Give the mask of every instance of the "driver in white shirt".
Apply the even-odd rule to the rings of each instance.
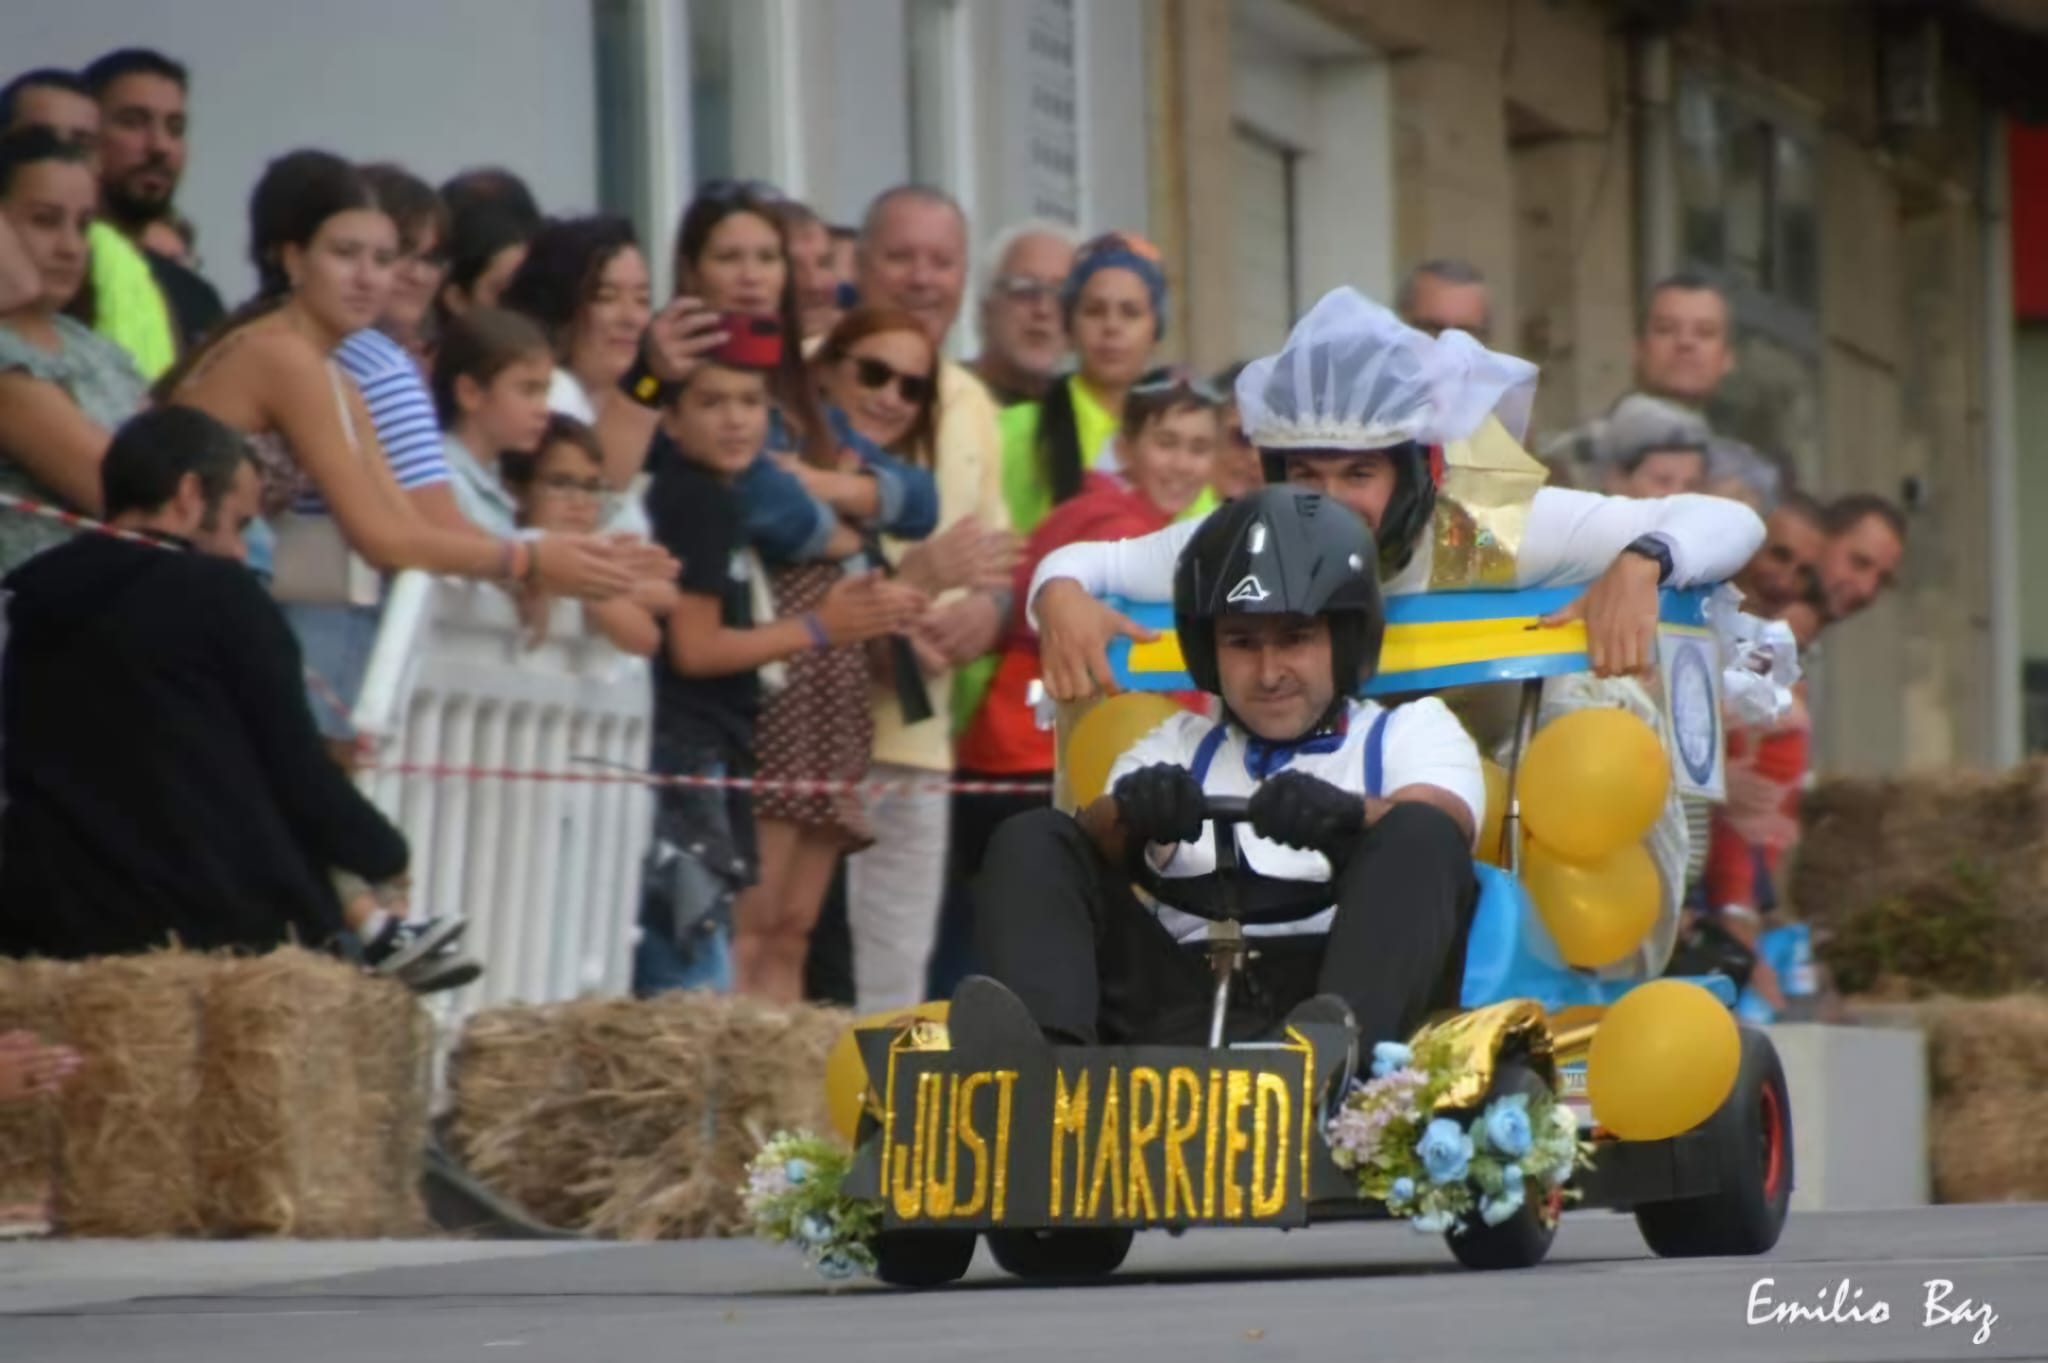
[[[1469,847],[1484,812],[1485,787],[1475,743],[1440,700],[1421,699],[1392,710],[1350,697],[1376,670],[1384,624],[1373,535],[1356,515],[1319,494],[1276,486],[1235,501],[1208,517],[1180,557],[1172,585],[1178,635],[1191,678],[1225,703],[1223,721],[1182,713],[1140,740],[1112,766],[1109,792],[1073,816],[1049,808],[1014,817],[995,834],[976,891],[976,947],[984,971],[1013,991],[1055,1043],[1200,1043],[1212,1004],[1205,917],[1140,902],[1131,889],[1139,855],[1165,880],[1160,899],[1219,898],[1214,872],[1216,831],[1203,822],[1206,797],[1248,797],[1247,826],[1234,830],[1242,866],[1272,881],[1307,883],[1306,893],[1274,885],[1277,902],[1242,884],[1248,926],[1253,952],[1234,991],[1229,1036],[1267,1035],[1308,1000],[1334,995],[1358,1027],[1362,1044],[1409,1037],[1433,1009],[1456,1005],[1466,931],[1477,892]]]

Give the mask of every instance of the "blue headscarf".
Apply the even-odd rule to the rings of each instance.
[[[1167,286],[1157,249],[1142,237],[1127,233],[1107,233],[1084,244],[1077,252],[1074,263],[1062,287],[1061,300],[1063,317],[1069,328],[1082,291],[1089,279],[1102,269],[1119,268],[1131,271],[1145,284],[1155,319],[1155,343],[1165,338],[1167,323]]]

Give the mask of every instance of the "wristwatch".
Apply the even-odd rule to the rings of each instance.
[[[1667,582],[1673,573],[1674,563],[1669,543],[1661,536],[1652,534],[1639,537],[1628,544],[1621,552],[1637,555],[1655,562],[1659,568],[1659,585]]]

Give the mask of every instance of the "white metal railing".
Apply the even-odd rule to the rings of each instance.
[[[652,699],[649,666],[583,630],[578,605],[558,603],[546,641],[531,649],[510,599],[494,586],[409,572],[395,579],[353,718],[357,731],[378,740],[378,763],[360,778],[361,788],[404,832],[411,846],[415,910],[440,915],[459,912],[470,921],[463,948],[486,966],[483,978],[453,1001],[459,1013],[512,1001],[552,1002],[590,993],[624,994],[629,988],[642,859],[651,834],[651,794],[643,785],[424,774],[390,770],[394,765],[534,771],[645,769],[650,757]]]

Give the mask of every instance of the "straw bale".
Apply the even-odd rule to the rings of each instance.
[[[778,1008],[748,999],[686,991],[646,1000],[588,1000],[559,1005],[495,1009],[470,1020],[449,1069],[454,1103],[450,1140],[473,1174],[545,1221],[633,1239],[727,1234],[740,1227],[737,1187],[757,1144],[779,1127],[806,1125],[825,1130],[822,1079],[825,1056],[848,1015],[814,1007]]]
[[[55,1223],[63,1234],[82,1237],[141,1238],[197,1234],[203,1227],[203,1199],[193,1158],[193,1117],[200,1090],[201,1021],[198,1003],[206,974],[218,964],[196,954],[167,951],[56,967],[48,980],[54,1036],[80,1051],[84,1065],[59,1097],[58,1179],[55,1194]]]
[[[1927,1036],[1930,1102],[1929,1157],[1935,1200],[1942,1203],[2048,1200],[2048,1078],[2048,993],[2026,993],[1994,999],[1963,999],[1945,996],[1906,1002],[1893,997],[1850,1000],[1848,1016],[1863,1024],[1919,1027]]]
[[[1986,996],[2048,982],[2048,761],[2037,760],[2005,772],[1949,771],[1886,779],[1836,779],[1823,782],[1803,801],[1804,833],[1787,880],[1792,905],[1815,929],[1817,951],[1847,992],[1865,992],[1892,974],[1916,994],[1950,992]]]
[[[49,1193],[56,1162],[57,1098],[54,1094],[0,1107],[0,1209],[42,1204]],[[50,984],[62,967],[42,960],[24,961],[0,958],[0,1034],[21,1030],[35,1032],[48,1042],[60,1042]]]
[[[261,957],[221,961],[210,971],[203,999],[206,1038],[193,1154],[202,1178],[206,1229],[216,1234],[375,1238],[417,1229],[417,1166],[426,1128],[419,1092],[424,1015],[402,984],[366,974],[331,958],[291,947]]]

